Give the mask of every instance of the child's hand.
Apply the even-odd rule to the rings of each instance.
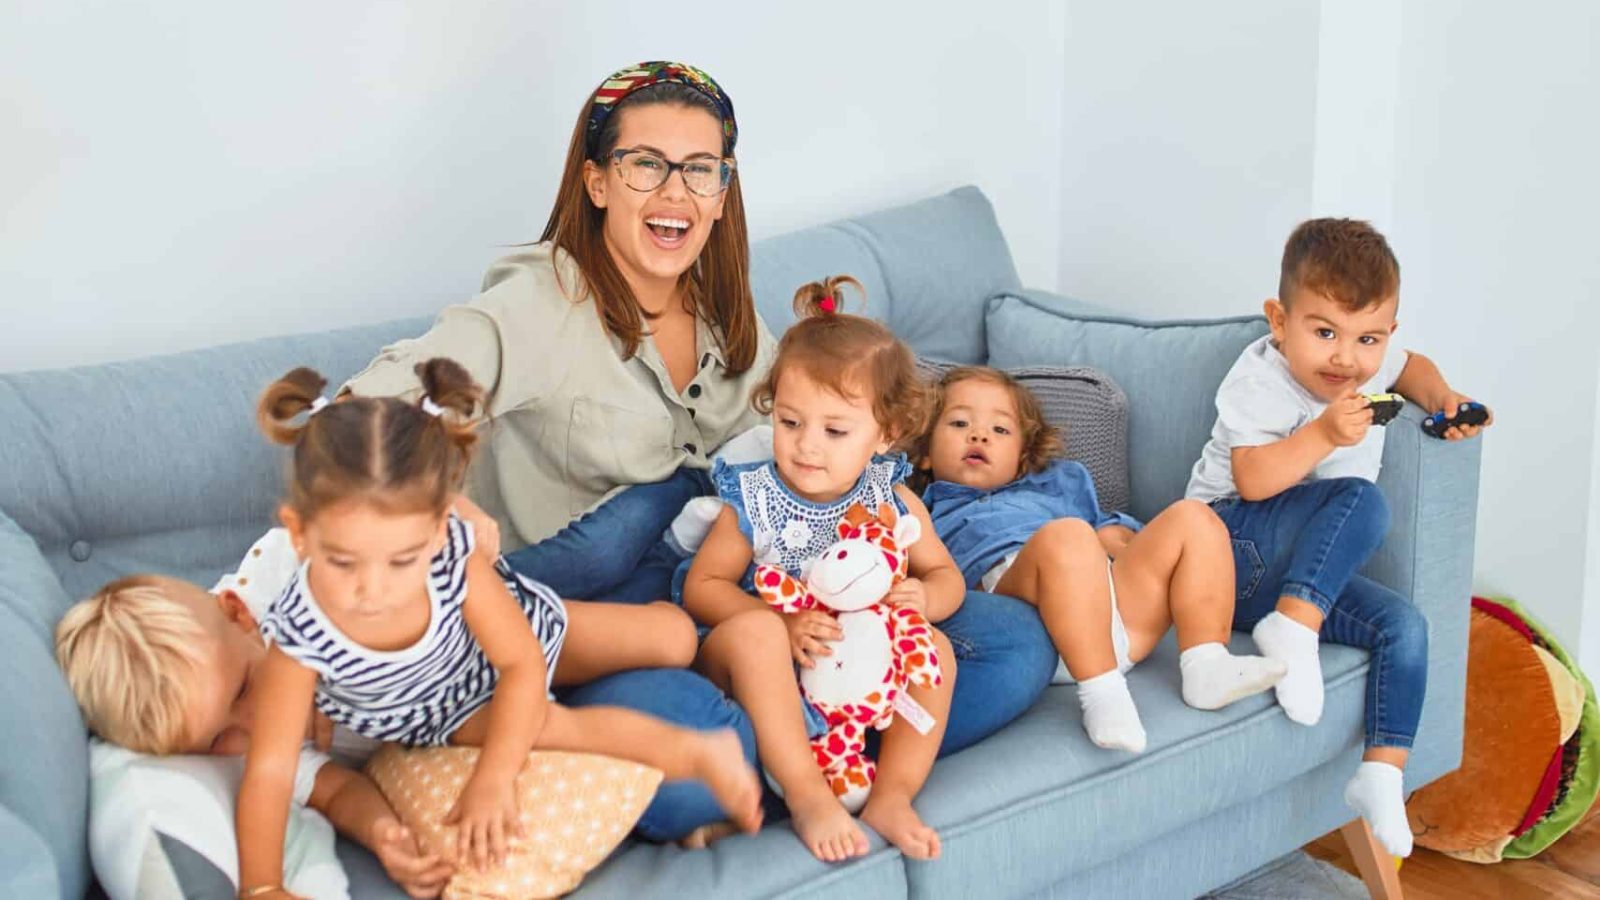
[[[891,589],[887,599],[892,605],[909,607],[914,608],[926,618],[928,607],[928,601],[926,587],[920,579],[908,577],[898,585]]]
[[[439,896],[454,871],[453,867],[436,854],[423,855],[411,831],[391,816],[376,820],[373,826],[371,848],[380,861],[389,877],[413,898],[431,898]]]
[[[451,502],[455,513],[472,527],[476,551],[484,556],[492,563],[498,561],[500,554],[500,535],[497,521],[478,506],[465,495],[457,493]]]
[[[821,610],[812,609],[782,616],[789,635],[792,657],[797,664],[806,669],[815,668],[814,656],[830,656],[833,652],[827,643],[843,638],[842,629],[831,615]]]
[[[1366,398],[1352,391],[1330,403],[1315,422],[1322,430],[1327,439],[1337,447],[1347,447],[1357,445],[1364,439],[1374,419],[1369,402]]]
[[[469,864],[480,870],[503,864],[508,836],[522,837],[521,826],[512,781],[485,777],[476,771],[463,789],[455,805],[445,819],[444,824],[458,826],[456,863]]]
[[[1442,434],[1446,440],[1461,440],[1476,436],[1484,429],[1493,424],[1492,410],[1485,407],[1488,418],[1481,426],[1465,424],[1451,427]],[[1446,418],[1454,416],[1465,404],[1475,402],[1470,397],[1448,390],[1442,400],[1442,407],[1438,412]]]

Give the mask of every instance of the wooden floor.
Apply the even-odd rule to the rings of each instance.
[[[1460,861],[1419,847],[1399,870],[1405,900],[1515,900],[1554,897],[1575,900],[1600,900],[1600,803],[1596,804],[1582,823],[1534,859],[1505,861],[1491,866]],[[1357,875],[1354,862],[1337,830],[1308,845],[1305,852]]]

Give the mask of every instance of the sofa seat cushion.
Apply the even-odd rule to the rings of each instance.
[[[757,834],[728,837],[703,850],[686,851],[676,846],[634,842],[589,876],[573,897],[585,900],[635,900],[645,897],[776,897],[881,898],[906,896],[905,868],[900,854],[867,828],[871,848],[868,855],[844,864],[829,864],[818,861],[804,848],[786,821],[769,823]]]
[[[1090,869],[1130,852],[1152,837],[1260,795],[1344,754],[1353,771],[1360,753],[1367,653],[1331,644],[1321,649],[1328,698],[1323,719],[1315,729],[1290,723],[1268,691],[1212,713],[1192,709],[1181,702],[1176,643],[1171,635],[1127,676],[1150,740],[1146,752],[1136,755],[1096,748],[1084,732],[1074,686],[1052,687],[1031,710],[1001,732],[938,764],[916,803],[920,813],[941,833],[944,857],[933,863],[907,862],[912,896],[950,897],[1031,895],[1077,872]],[[1234,653],[1254,652],[1249,637],[1240,634],[1231,641]]]

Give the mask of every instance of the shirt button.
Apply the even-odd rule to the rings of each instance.
[[[81,562],[85,562],[90,558],[92,550],[91,546],[87,541],[79,539],[71,544],[69,550],[69,554],[74,561]]]
[[[700,384],[691,384],[688,389],[688,395],[692,398],[698,398],[701,394],[702,390]]]
[[[682,446],[684,450],[691,455],[695,455],[698,451],[697,446],[693,443],[687,443]]]

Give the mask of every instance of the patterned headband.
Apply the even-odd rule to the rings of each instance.
[[[737,138],[737,128],[731,101],[714,80],[701,70],[683,63],[664,61],[647,61],[622,69],[608,77],[596,91],[588,115],[586,148],[591,159],[598,149],[597,144],[606,119],[622,100],[639,89],[662,83],[679,83],[694,89],[713,102],[723,126],[723,155],[732,154]]]

